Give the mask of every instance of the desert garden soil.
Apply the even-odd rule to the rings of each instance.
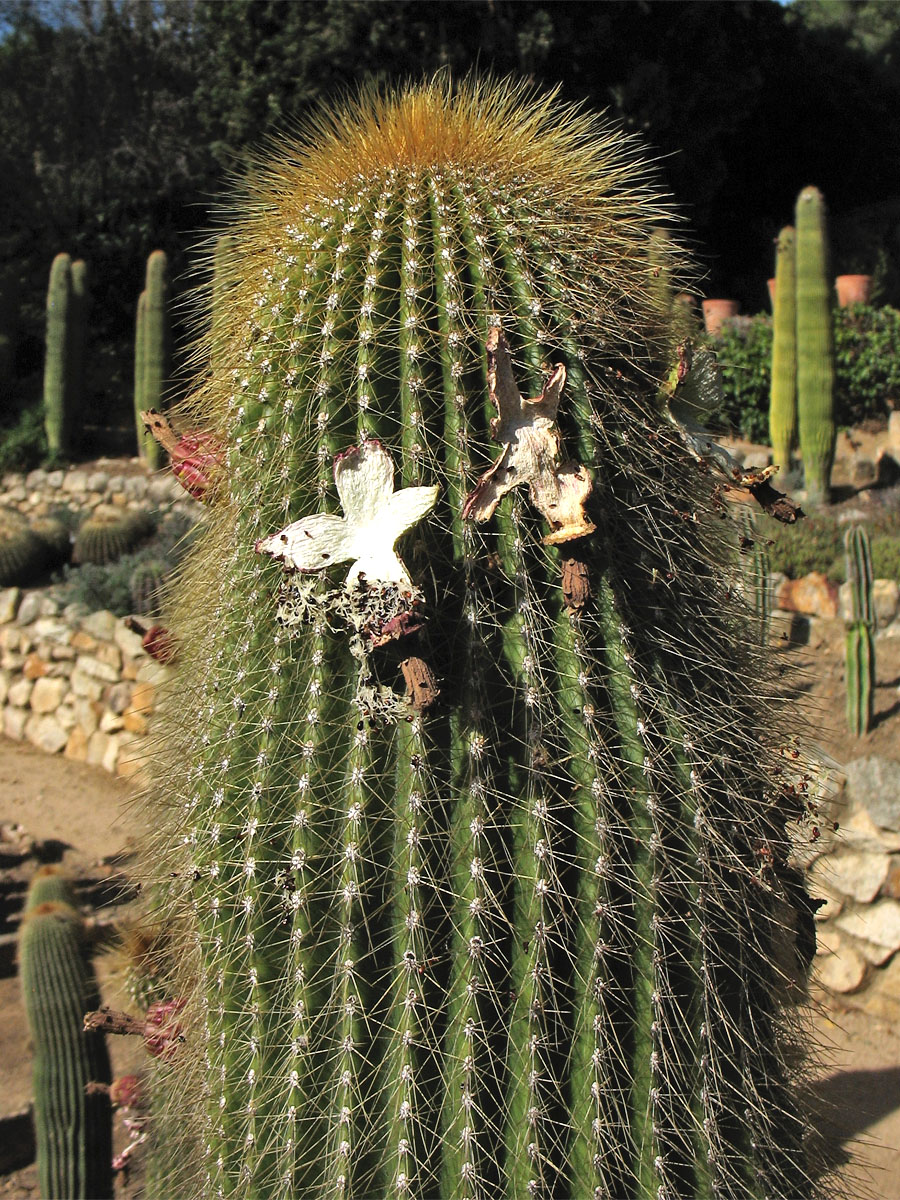
[[[866,993],[839,999],[815,992],[812,1024],[818,1041],[825,1047],[812,1087],[821,1141],[816,1157],[824,1170],[830,1162],[839,1166],[850,1199],[900,1200],[900,1027],[866,1008]],[[98,770],[0,737],[0,820],[20,822],[32,836],[50,844],[72,867],[96,877],[128,870],[141,829],[141,808],[127,783]],[[810,739],[839,763],[870,753],[900,760],[900,638],[877,641],[876,721],[871,732],[858,740],[847,733],[844,721],[843,628],[840,622],[814,622],[809,645],[775,651],[785,687],[799,699]],[[16,977],[0,977],[0,1117],[27,1105],[31,1094],[31,1060]],[[33,1165],[0,1177],[0,1197],[37,1197],[37,1180]],[[114,1073],[139,1069],[143,1052],[136,1039],[113,1038]],[[98,959],[105,1004],[127,1008],[127,999],[119,992],[108,959]],[[134,1197],[140,1185],[136,1176],[116,1194]]]

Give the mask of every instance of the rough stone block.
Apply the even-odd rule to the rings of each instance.
[[[117,624],[117,618],[113,613],[107,610],[100,610],[90,614],[81,621],[81,630],[100,641],[112,641],[114,636]]]
[[[5,624],[14,621],[16,618],[21,599],[21,590],[17,587],[11,587],[0,590],[0,624]]]
[[[68,734],[52,716],[35,714],[27,720],[25,727],[25,736],[34,745],[47,753],[57,753],[63,750],[68,740]]]
[[[7,736],[15,740],[23,740],[25,725],[29,715],[27,709],[8,706],[3,710],[3,721],[4,731]]]
[[[19,708],[24,708],[28,706],[32,690],[34,685],[31,680],[21,679],[11,685],[8,692],[7,699],[9,704]]]
[[[35,713],[44,714],[54,713],[61,703],[68,689],[67,680],[60,678],[41,677],[35,680],[30,697],[30,706]]]

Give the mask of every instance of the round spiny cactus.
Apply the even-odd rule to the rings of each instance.
[[[30,527],[26,518],[14,508],[0,508],[0,587],[18,586],[34,582],[47,567],[51,556],[48,546],[39,534]]]
[[[141,615],[160,616],[164,586],[170,571],[169,565],[161,560],[151,560],[137,565],[131,575],[130,586],[133,613]]]
[[[132,550],[153,531],[153,520],[143,511],[128,512],[111,505],[99,505],[80,526],[74,538],[73,560],[77,563],[109,564]]]
[[[151,1194],[248,1197],[634,1198],[807,1196],[812,1190],[780,1036],[786,979],[809,953],[811,909],[788,866],[785,824],[801,807],[770,730],[772,704],[747,634],[752,625],[733,593],[734,527],[721,519],[721,487],[661,398],[671,366],[656,293],[660,269],[678,275],[677,250],[652,232],[671,220],[632,140],[598,120],[511,86],[437,82],[352,104],[258,167],[229,232],[233,285],[196,360],[206,376],[181,417],[219,440],[226,463],[201,536],[182,572],[172,629],[180,647],[158,789],[171,798],[153,847],[155,913],[177,930],[169,995],[184,1000],[185,1042],[158,1066]]]
[[[72,552],[72,539],[67,524],[63,521],[53,517],[36,518],[31,523],[31,529],[43,542],[46,548],[47,560],[48,569],[55,569],[68,561]]]

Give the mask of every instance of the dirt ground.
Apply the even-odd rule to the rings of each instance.
[[[900,1200],[900,1028],[866,1010],[864,995],[840,1000],[818,995],[812,1022],[816,1038],[824,1048],[812,1090],[822,1139],[822,1165],[837,1163],[848,1200]],[[141,826],[140,808],[127,784],[103,772],[0,737],[0,820],[20,822],[58,856],[98,879],[126,870]],[[816,626],[809,645],[777,651],[775,657],[784,669],[784,682],[802,702],[814,741],[839,763],[864,754],[880,754],[900,760],[900,637],[877,642],[876,720],[871,732],[859,740],[848,736],[844,725],[843,632],[839,622]],[[0,975],[0,1117],[26,1107],[31,1095],[31,1063],[17,979],[7,973]],[[0,1197],[23,1200],[38,1196],[34,1166],[0,1176]],[[139,1067],[137,1039],[110,1038],[116,1075]],[[127,1001],[113,989],[100,959],[105,1004],[127,1008]]]

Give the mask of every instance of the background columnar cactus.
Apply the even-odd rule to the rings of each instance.
[[[782,480],[790,477],[791,457],[797,434],[797,398],[796,387],[797,365],[796,286],[795,230],[787,226],[780,233],[777,242],[773,326],[773,341],[769,420],[770,440],[773,450],[773,462],[779,467]]]
[[[758,530],[751,514],[745,511],[742,520],[743,536],[741,542],[741,571],[743,587],[748,606],[756,618],[758,643],[763,646],[768,643],[773,603],[773,589],[770,556],[766,539]]]
[[[51,268],[47,299],[45,360],[44,371],[44,419],[50,455],[64,455],[69,453],[72,428],[72,389],[71,360],[74,330],[72,304],[72,263],[69,254],[61,253],[55,257]]]
[[[103,1033],[84,1033],[83,1015],[98,1004],[95,981],[85,953],[82,920],[75,906],[74,893],[61,876],[39,874],[28,898],[20,936],[20,971],[24,1003],[34,1050],[34,1106],[38,1167],[41,1195],[49,1200],[101,1200],[112,1195],[111,1146],[111,1118],[108,1094],[86,1091],[88,1083],[111,1083],[110,1066]]]
[[[874,637],[876,626],[873,593],[873,573],[869,538],[863,526],[852,526],[845,534],[844,540],[847,582],[849,586],[850,610],[846,636],[846,688],[848,729],[859,737],[870,729],[873,714],[875,676],[875,650]]]
[[[183,415],[222,440],[228,460],[171,616],[180,662],[159,779],[172,802],[153,860],[157,916],[179,930],[169,994],[185,998],[185,1041],[156,1071],[154,1195],[277,1197],[803,1197],[812,1191],[780,1039],[786,963],[811,954],[809,904],[786,864],[785,823],[800,807],[766,728],[771,700],[748,645],[746,613],[732,593],[735,527],[720,519],[717,485],[659,404],[669,339],[660,327],[648,241],[669,218],[631,140],[598,120],[511,87],[438,82],[386,97],[368,96],[259,169],[232,230],[240,277],[198,363],[215,365]]]
[[[91,301],[89,286],[89,274],[87,263],[80,259],[73,262],[71,266],[71,296],[70,300],[72,329],[69,350],[69,366],[71,397],[73,417],[82,412],[86,391],[86,358],[88,327]]]
[[[818,189],[809,186],[799,194],[795,211],[796,246],[797,399],[799,440],[808,502],[813,505],[827,502],[836,436],[833,399],[834,371],[831,318],[831,290],[825,202]]]
[[[135,355],[135,407],[140,453],[152,467],[157,468],[162,465],[163,455],[160,445],[144,430],[140,417],[141,410],[162,409],[172,374],[172,350],[169,306],[168,264],[165,252],[158,250],[151,253],[147,261],[145,287],[138,304]]]

